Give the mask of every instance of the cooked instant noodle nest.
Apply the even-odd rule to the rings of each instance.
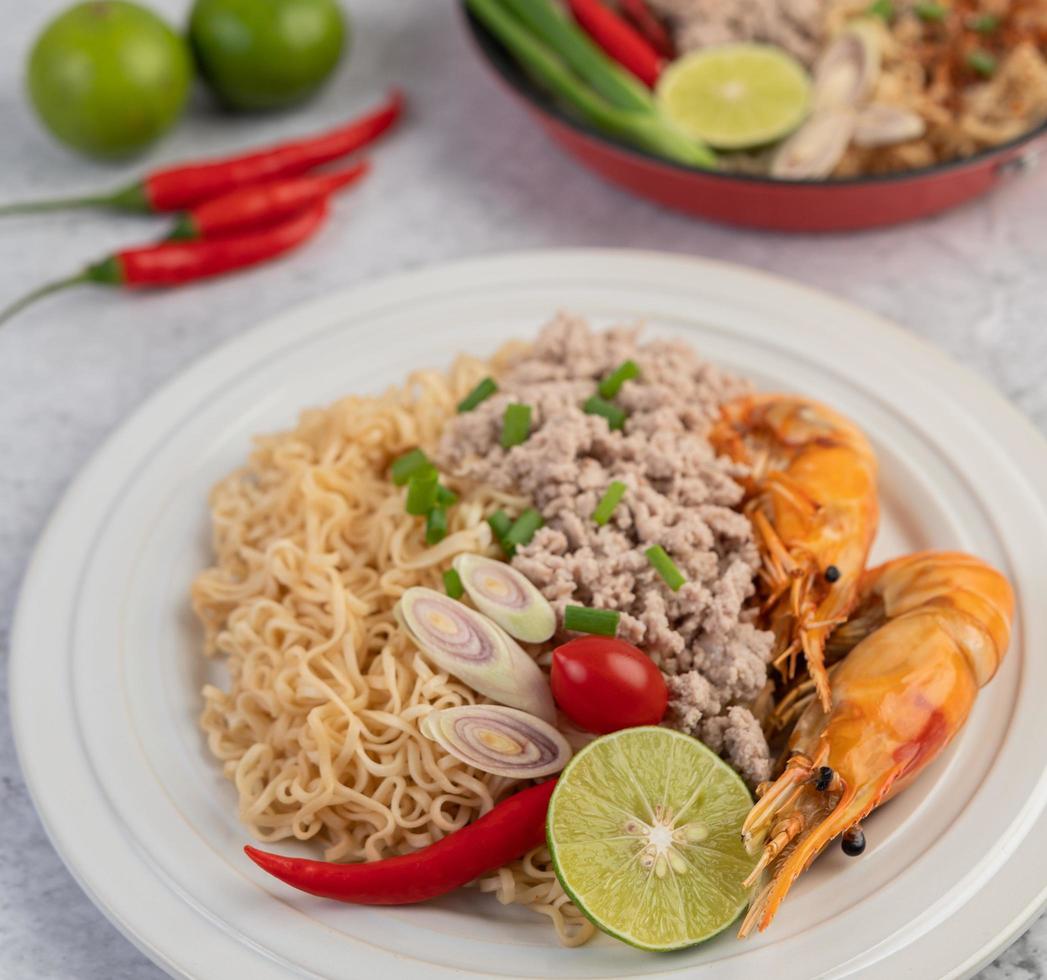
[[[211,750],[236,788],[241,819],[259,841],[316,840],[329,860],[376,860],[426,846],[490,809],[515,782],[471,770],[418,732],[418,720],[431,710],[476,702],[476,696],[460,682],[434,671],[406,639],[391,613],[403,590],[418,585],[440,588],[440,570],[457,553],[490,550],[491,535],[483,515],[497,508],[518,512],[526,502],[487,488],[453,484],[461,502],[450,510],[449,535],[436,547],[427,549],[387,472],[390,460],[412,447],[433,445],[458,402],[491,367],[462,357],[446,376],[432,371],[413,374],[405,388],[376,397],[349,397],[324,410],[305,412],[296,430],[259,439],[246,467],[220,482],[211,495],[215,565],[198,576],[192,588],[193,605],[205,627],[207,652],[225,656],[230,678],[226,689],[207,685],[202,722]],[[543,846],[478,884],[503,902],[524,904],[551,919],[563,943],[585,942],[595,931],[561,891]]]

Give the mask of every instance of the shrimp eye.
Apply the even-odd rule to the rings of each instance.
[[[842,839],[841,846],[845,855],[852,857],[862,854],[866,846],[866,841],[864,833],[860,827],[855,826],[850,828],[844,832]]]
[[[841,573],[838,567],[834,565],[828,565],[824,572],[825,579],[830,583],[834,583],[840,579]]]
[[[817,772],[815,783],[815,789],[821,792],[827,791],[833,777],[833,771],[831,767],[827,766],[820,766]]]

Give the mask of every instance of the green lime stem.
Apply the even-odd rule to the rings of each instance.
[[[30,305],[47,296],[73,286],[94,281],[89,271],[86,270],[76,274],[44,285],[28,293],[0,311],[0,326],[11,319]]]

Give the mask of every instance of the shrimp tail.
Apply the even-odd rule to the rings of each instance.
[[[745,938],[757,927],[761,932],[768,927],[794,882],[833,839],[860,823],[889,795],[894,784],[905,768],[900,763],[877,780],[860,786],[844,786],[835,807],[819,822],[806,826],[800,809],[799,818],[792,814],[788,819],[793,827],[800,826],[801,832],[791,851],[778,863],[771,879],[754,898],[738,932],[739,938]],[[784,849],[781,843],[773,838],[764,845],[765,851],[758,868],[766,866]],[[796,769],[791,776],[788,767],[777,782],[785,780],[790,787],[796,784]],[[783,790],[776,794],[774,799],[795,801],[794,794]],[[813,793],[820,792],[809,785],[803,785],[800,792]],[[768,854],[768,848],[778,853]],[[770,790],[764,798],[771,796]],[[767,819],[766,811],[762,816]]]

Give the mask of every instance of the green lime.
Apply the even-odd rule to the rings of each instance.
[[[138,152],[168,130],[182,114],[189,93],[192,76],[191,58],[183,39],[151,11],[124,0],[100,0],[78,4],[56,18],[45,29],[30,52],[26,80],[33,105],[49,132],[71,147],[96,156],[117,157]]]
[[[783,50],[773,46],[751,43],[737,43],[714,46],[687,55],[671,64],[659,78],[656,97],[662,112],[684,132],[717,148],[728,150],[750,148],[775,141],[796,129],[808,114],[811,102],[811,80],[803,66]]]
[[[195,0],[190,16],[189,37],[200,71],[219,101],[231,110],[262,110],[283,108],[305,100],[319,88],[337,65],[347,40],[348,25],[336,0]]]
[[[741,843],[741,825],[753,801],[738,775],[699,741],[681,733],[655,726],[622,730],[594,741],[577,754],[562,773],[550,802],[547,826],[548,840],[556,874],[568,895],[597,927],[617,938],[645,950],[666,951],[693,945],[714,936],[734,921],[749,899],[742,883],[756,863]]]

